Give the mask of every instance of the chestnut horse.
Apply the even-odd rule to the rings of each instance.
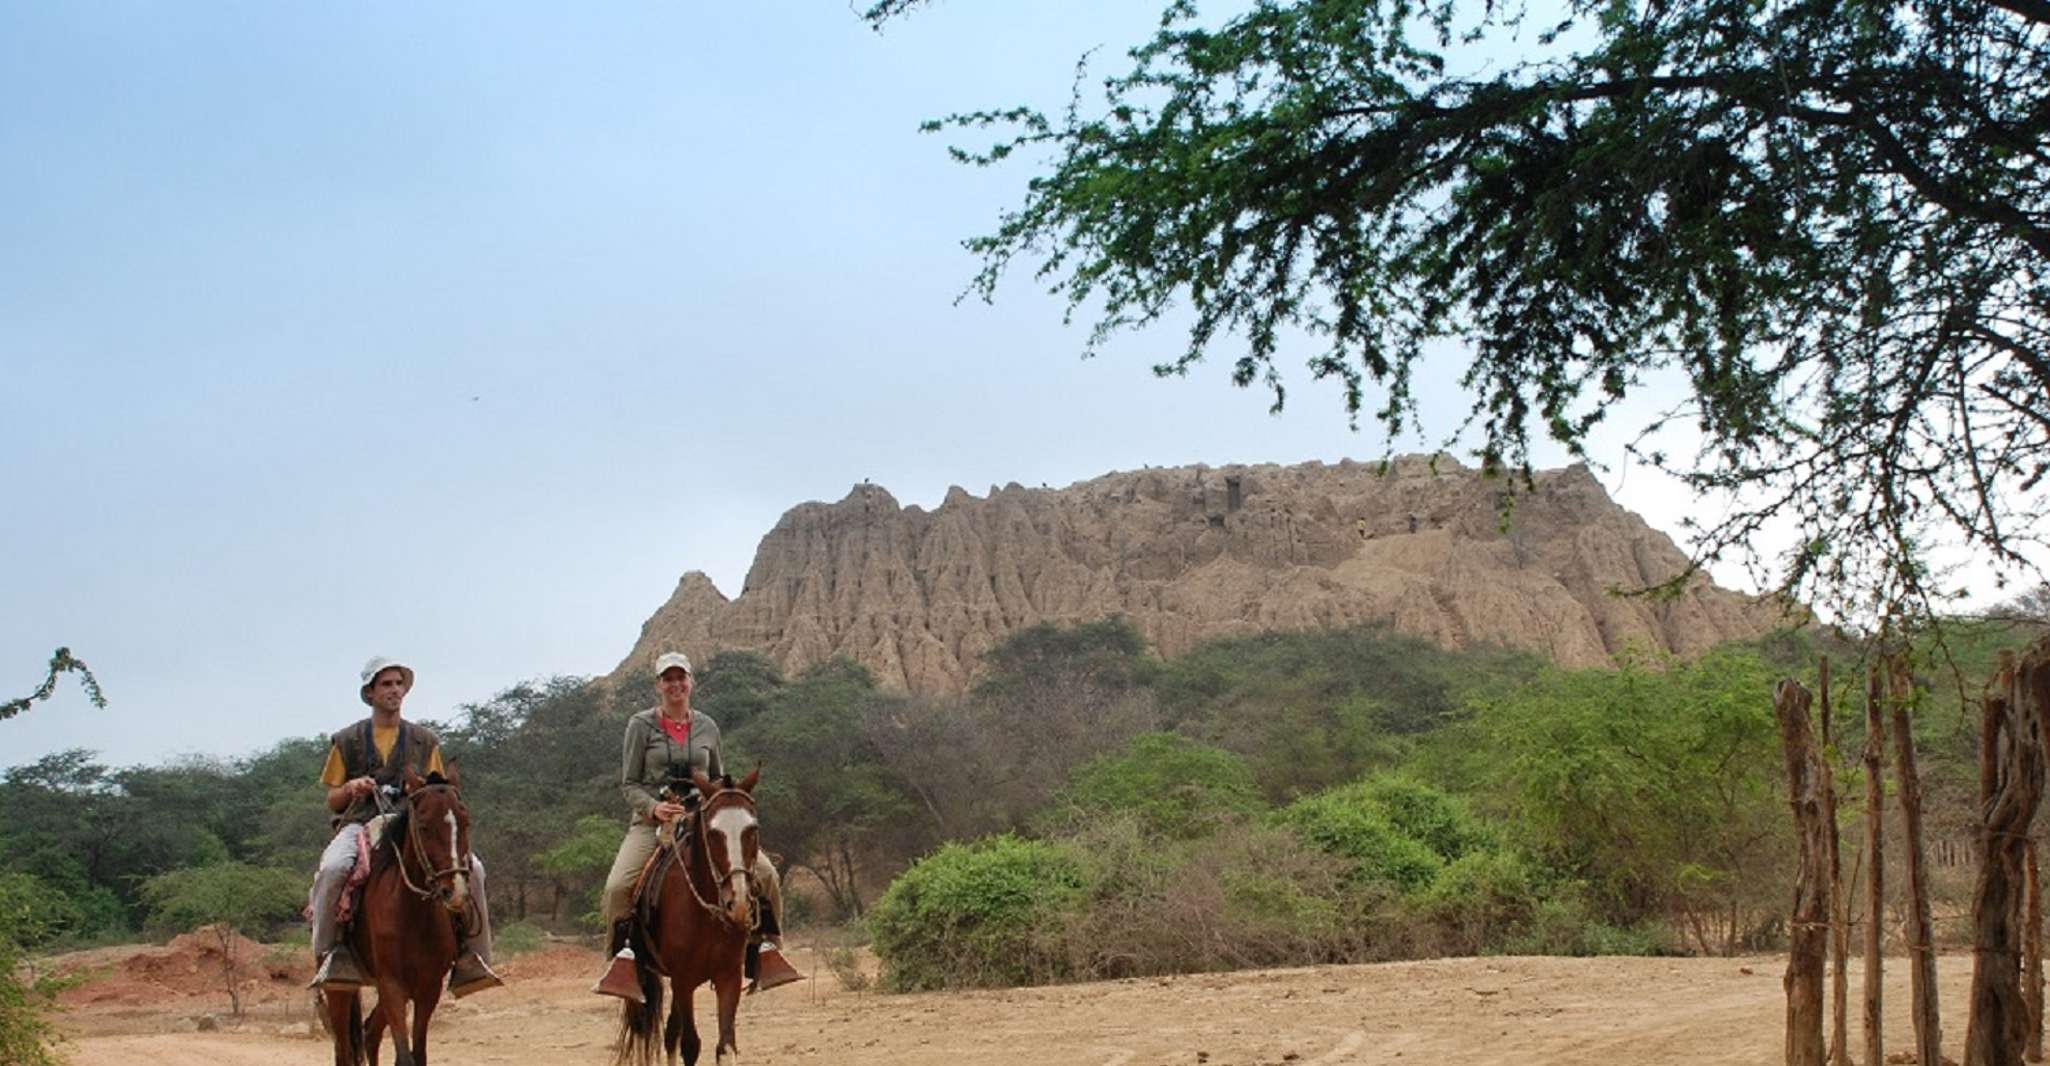
[[[469,817],[457,790],[458,778],[452,766],[446,778],[434,774],[424,780],[408,768],[403,780],[402,798],[371,855],[371,867],[348,943],[379,994],[367,1024],[361,1010],[359,989],[324,991],[337,1066],[376,1066],[378,1043],[388,1027],[393,1041],[396,1066],[426,1066],[428,1025],[459,947],[457,924],[467,918],[469,863]],[[408,1040],[407,1005],[413,1008]]]
[[[758,819],[752,793],[760,777],[758,769],[736,783],[729,775],[715,781],[694,774],[699,801],[695,813],[674,823],[677,839],[665,842],[670,862],[657,858],[657,882],[640,890],[653,903],[651,908],[638,907],[629,927],[644,1004],[625,1003],[614,1055],[616,1066],[652,1066],[656,1023],[662,1011],[662,976],[669,976],[674,1003],[661,1039],[670,1065],[675,1066],[680,1051],[684,1066],[695,1066],[701,1047],[691,1001],[697,986],[710,980],[716,992],[719,1036],[714,1059],[721,1064],[739,1060],[734,1026],[743,983],[743,960],[751,929],[753,895],[748,879],[758,850]]]

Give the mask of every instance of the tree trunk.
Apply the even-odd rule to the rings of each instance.
[[[1831,1016],[1828,1061],[1831,1066],[1851,1066],[1847,1043],[1848,989],[1848,896],[1843,879],[1837,797],[1834,780],[1837,751],[1831,712],[1830,674],[1828,657],[1819,660],[1819,692],[1822,752],[1823,790],[1829,852],[1829,908],[1831,968]]]
[[[1982,699],[1980,761],[1981,867],[1973,902],[1974,968],[1965,1049],[1967,1066],[2019,1066],[2027,1043],[2028,1011],[2021,984],[2022,935],[2017,923],[2027,880],[2027,838],[2044,784],[2042,736],[2037,708],[2018,696],[2013,655],[2003,653],[2001,669]]]
[[[1918,1064],[1941,1066],[1941,1031],[1933,943],[1933,934],[1922,820],[1922,800],[1909,712],[1911,683],[1904,655],[1896,654],[1888,664],[1890,698],[1906,853],[1905,860],[1908,893],[1907,936],[1911,967],[1911,1015],[1913,1019]]]
[[[1799,858],[1791,917],[1789,963],[1783,980],[1787,999],[1784,1061],[1790,1066],[1824,1066],[1824,980],[1828,948],[1830,887],[1826,788],[1823,761],[1809,725],[1810,693],[1790,678],[1775,685],[1774,706],[1781,734],[1789,782],[1789,797],[1799,842]]]
[[[1884,1066],[1882,1022],[1884,900],[1883,825],[1884,796],[1882,756],[1885,740],[1878,695],[1878,677],[1876,667],[1868,672],[1865,707],[1867,740],[1862,760],[1866,782],[1866,850],[1868,867],[1864,953],[1863,998],[1864,1066]]]

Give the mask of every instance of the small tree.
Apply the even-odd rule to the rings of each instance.
[[[587,882],[594,891],[614,860],[621,833],[619,817],[593,814],[579,819],[570,835],[555,846],[534,856],[535,864],[557,880],[559,892],[562,881]],[[597,897],[591,892],[586,892],[590,909],[577,915],[579,921],[595,926],[600,922]]]
[[[236,1016],[242,1013],[240,986],[247,976],[236,944],[238,932],[245,930],[261,931],[272,925],[296,919],[304,899],[303,877],[292,871],[227,862],[179,869],[149,878],[142,886],[142,896],[155,924],[184,931],[207,927],[217,939],[221,950],[221,975]]]
[[[22,957],[27,949],[63,928],[67,911],[75,911],[67,898],[35,877],[18,872],[0,873],[0,1062],[30,1066],[57,1066],[59,1060],[51,1048],[57,1036],[47,1017],[62,982],[23,968]]]

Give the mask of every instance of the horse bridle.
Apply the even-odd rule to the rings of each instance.
[[[699,852],[706,856],[707,868],[710,874],[711,853],[706,825],[712,806],[731,794],[760,820],[753,796],[741,788],[725,787],[714,792],[697,805],[690,817],[694,823],[693,834]],[[722,922],[731,923],[732,919],[726,910],[705,899],[690,873],[688,856],[682,852],[681,840],[671,843],[679,863],[684,865],[683,877],[695,902]],[[723,875],[712,874],[715,894],[726,895],[732,893],[732,878],[745,871],[737,867],[730,867]],[[749,902],[751,923],[756,902],[751,898]]]
[[[443,879],[471,872],[470,856],[465,852],[460,861],[445,868],[437,868],[429,856],[420,835],[417,812],[409,809],[406,813],[407,842],[418,857],[421,864],[428,872],[426,877],[427,887],[416,885],[408,872],[404,847],[395,844],[399,851],[397,864],[401,878],[407,889],[423,900],[434,900],[434,885]],[[424,791],[441,790],[459,798],[453,786],[446,784],[430,784],[403,795],[402,804],[411,809],[413,797]],[[380,789],[379,804],[387,807],[383,794]]]

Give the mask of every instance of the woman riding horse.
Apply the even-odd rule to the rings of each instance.
[[[752,795],[759,771],[737,782],[725,776],[715,782],[699,775],[688,788],[693,814],[665,825],[657,857],[650,869],[647,902],[629,922],[627,936],[644,961],[637,971],[639,997],[622,1005],[619,1034],[614,1049],[614,1066],[652,1066],[663,997],[662,976],[669,977],[674,999],[661,1040],[671,1066],[681,1057],[685,1066],[695,1066],[701,1046],[691,1005],[696,987],[709,981],[716,992],[718,1035],[716,1058],[721,1065],[737,1059],[736,1019],[752,919],[756,910],[749,880],[758,856],[758,821]]]
[[[687,814],[683,797],[665,798],[663,792],[671,781],[689,782],[697,775],[713,781],[723,776],[719,728],[713,719],[689,705],[695,682],[690,661],[684,653],[673,650],[658,657],[655,664],[659,703],[632,716],[625,727],[620,789],[631,810],[631,818],[603,891],[601,911],[614,957],[592,991],[636,1002],[643,996],[625,930],[635,884],[657,848],[657,830]],[[756,988],[768,989],[801,977],[781,956],[776,940],[782,929],[781,883],[771,862],[757,851],[750,854],[750,879],[768,905],[763,909],[760,950],[749,949],[746,969]]]

